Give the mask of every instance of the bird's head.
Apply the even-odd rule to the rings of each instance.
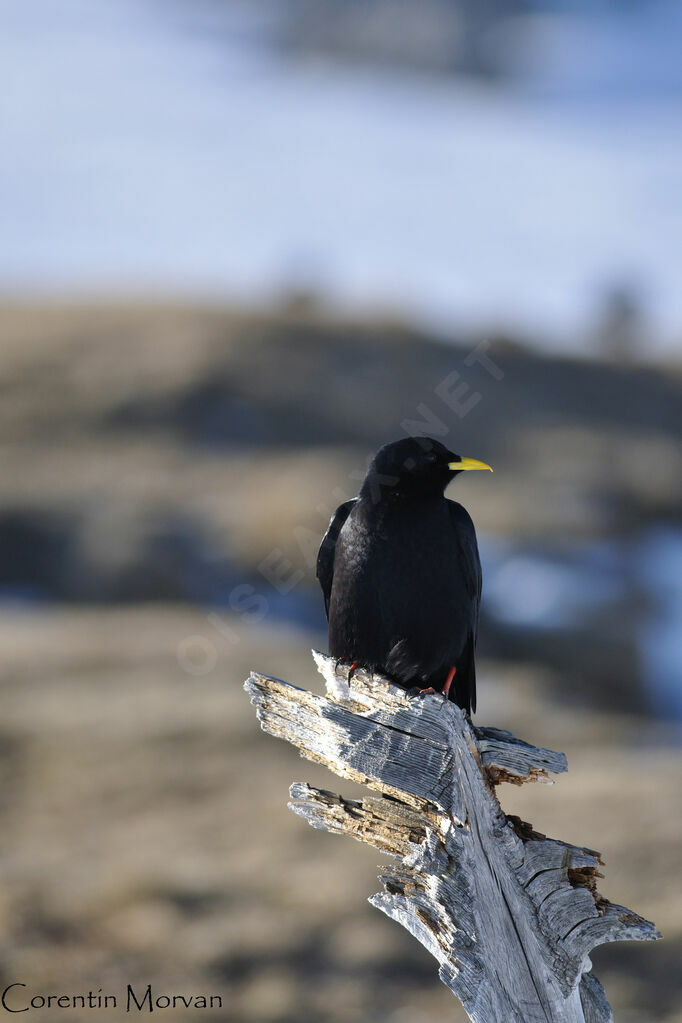
[[[371,463],[361,491],[364,496],[368,496],[376,503],[390,493],[442,493],[450,481],[460,472],[474,469],[492,471],[491,467],[483,462],[454,454],[438,441],[427,437],[408,437],[401,440],[387,444],[378,451]]]

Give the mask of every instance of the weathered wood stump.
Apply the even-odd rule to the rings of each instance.
[[[352,836],[400,859],[380,875],[384,891],[370,898],[370,903],[409,930],[438,960],[440,978],[458,996],[473,1023],[606,1023],[613,1018],[602,987],[591,972],[590,952],[596,945],[614,940],[651,940],[660,936],[652,923],[602,897],[595,888],[601,862],[599,853],[545,837],[502,810],[494,787],[499,783],[537,781],[567,769],[565,755],[531,746],[504,731],[474,727],[458,707],[436,695],[413,699],[383,678],[358,670],[349,682],[347,666],[315,652],[316,662],[326,681],[328,699],[254,672],[245,684],[264,731],[293,743],[305,757],[381,794],[353,801],[299,781],[291,786],[291,809],[314,827]]]

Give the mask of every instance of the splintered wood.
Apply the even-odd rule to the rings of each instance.
[[[327,699],[275,679],[253,673],[245,684],[264,730],[295,745],[302,755],[379,794],[355,801],[299,782],[292,784],[290,808],[314,827],[354,837],[400,860],[380,873],[383,890],[369,901],[412,933],[437,958],[441,980],[458,996],[473,1023],[607,1023],[613,1018],[602,987],[591,972],[590,952],[596,945],[614,940],[651,940],[660,936],[653,924],[599,896],[596,881],[601,863],[598,852],[544,837],[516,817],[506,817],[494,792],[496,783],[541,781],[568,768],[563,754],[531,746],[505,731],[474,727],[458,707],[436,695],[413,699],[381,677],[358,670],[349,681],[348,667],[315,652],[316,664],[327,682]]]

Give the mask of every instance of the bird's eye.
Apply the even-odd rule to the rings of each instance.
[[[437,454],[433,452],[430,452],[425,455],[426,460],[430,463],[435,463],[438,459],[438,458]]]

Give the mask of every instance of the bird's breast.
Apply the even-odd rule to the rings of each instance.
[[[462,576],[460,550],[445,500],[441,505],[413,506],[408,503],[383,509],[360,509],[360,514],[350,516],[340,535],[335,560],[332,604],[342,602],[345,615],[366,619],[394,633],[415,634],[428,624],[430,632],[439,628],[452,629],[454,620],[463,620],[467,615],[469,600]]]

